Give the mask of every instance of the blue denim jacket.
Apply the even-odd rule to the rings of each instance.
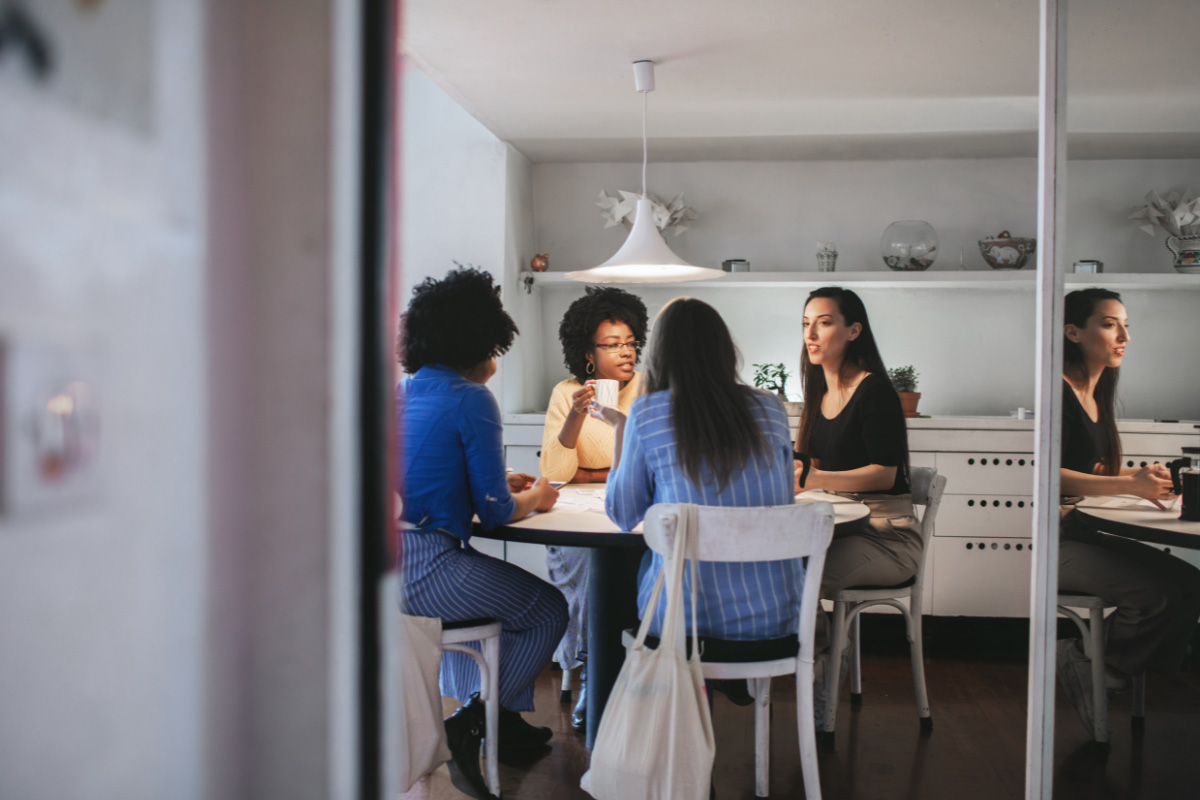
[[[452,368],[430,364],[399,384],[396,395],[398,463],[401,467],[397,485],[403,501],[402,520],[425,530],[442,529],[467,541],[471,534],[472,517],[477,515],[484,529],[491,529],[510,520],[517,504],[507,485],[499,406],[487,387],[467,380]]]

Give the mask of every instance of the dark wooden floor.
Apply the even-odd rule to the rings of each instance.
[[[1027,668],[1022,652],[1027,635],[1021,622],[927,624],[927,680],[935,724],[931,735],[921,736],[916,716],[910,666],[896,619],[883,619],[864,628],[864,705],[852,710],[846,693],[842,694],[834,746],[819,753],[819,767],[824,798],[969,798],[980,800],[1024,797]],[[1062,691],[1056,701],[1055,797],[1063,800],[1109,798],[1200,798],[1200,734],[1200,664],[1192,660],[1178,677],[1151,676],[1148,682],[1146,730],[1140,737],[1130,732],[1130,695],[1115,695],[1110,702],[1111,754],[1099,754]],[[577,785],[589,762],[583,738],[569,728],[570,707],[557,703],[560,674],[548,668],[539,678],[536,695],[537,710],[526,717],[556,730],[552,751],[528,763],[500,766],[504,798],[589,798]],[[714,778],[718,799],[754,798],[753,712],[717,696],[714,709],[717,749]],[[771,797],[804,797],[797,747],[794,682],[779,678],[773,687]],[[449,783],[444,767],[405,796],[410,800],[437,800],[462,797]]]

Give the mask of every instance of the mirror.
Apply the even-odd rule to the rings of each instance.
[[[1153,211],[1131,220],[1153,191],[1162,196],[1154,206],[1178,208],[1200,188],[1200,92],[1193,81],[1178,81],[1167,64],[1200,33],[1200,19],[1193,4],[1179,0],[1155,0],[1133,6],[1116,3],[1074,3],[1067,6],[1067,163],[1064,265],[1066,293],[1097,286],[1120,294],[1120,302],[1102,296],[1086,304],[1068,298],[1066,323],[1081,322],[1083,308],[1093,309],[1090,322],[1067,338],[1078,337],[1080,357],[1063,358],[1070,391],[1063,391],[1063,494],[1090,494],[1063,520],[1059,541],[1058,586],[1072,604],[1060,612],[1057,652],[1049,653],[1044,669],[1058,673],[1054,738],[1054,796],[1181,796],[1192,792],[1200,779],[1200,766],[1183,745],[1191,736],[1200,709],[1196,625],[1200,610],[1200,526],[1192,539],[1180,525],[1178,499],[1163,512],[1131,494],[1148,494],[1147,481],[1136,473],[1180,457],[1180,447],[1198,445],[1196,390],[1200,353],[1179,344],[1200,338],[1200,280],[1175,268],[1176,256],[1163,244],[1169,234],[1200,233],[1200,225],[1180,231],[1151,221]],[[1108,452],[1089,420],[1105,418],[1110,409],[1116,420],[1123,483],[1088,483],[1078,477],[1090,453]],[[1120,365],[1115,404],[1104,401],[1104,389],[1089,390],[1085,375],[1091,375],[1102,388]],[[1105,368],[1091,346],[1108,341],[1125,350]],[[1107,615],[1102,641],[1091,618]],[[1171,242],[1177,251],[1191,244],[1186,236]],[[1108,329],[1099,327],[1104,314],[1115,314]],[[1148,222],[1151,236],[1138,228]]]

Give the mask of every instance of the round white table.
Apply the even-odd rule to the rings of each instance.
[[[1090,525],[1103,532],[1154,544],[1191,549],[1200,549],[1200,522],[1181,521],[1178,501],[1170,508],[1163,510],[1153,507],[1149,502],[1132,497],[1104,498],[1088,497],[1076,505],[1077,514]]]
[[[604,509],[605,484],[574,484],[561,487],[557,505],[549,511],[534,513],[520,520],[485,531],[475,525],[474,536],[516,542],[593,548],[589,566],[588,639],[587,746],[592,747],[604,707],[624,660],[624,648],[620,640],[623,630],[637,624],[637,569],[645,547],[640,525],[632,532],[623,531],[609,519]],[[826,501],[833,505],[836,530],[843,534],[864,526],[870,511],[865,505],[839,496],[812,490],[797,496],[797,502]]]

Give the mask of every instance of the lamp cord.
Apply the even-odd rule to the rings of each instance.
[[[647,128],[646,126],[647,114],[648,92],[643,92],[643,128],[642,132],[643,144],[642,186],[642,197],[646,198],[646,187],[647,153]]]

